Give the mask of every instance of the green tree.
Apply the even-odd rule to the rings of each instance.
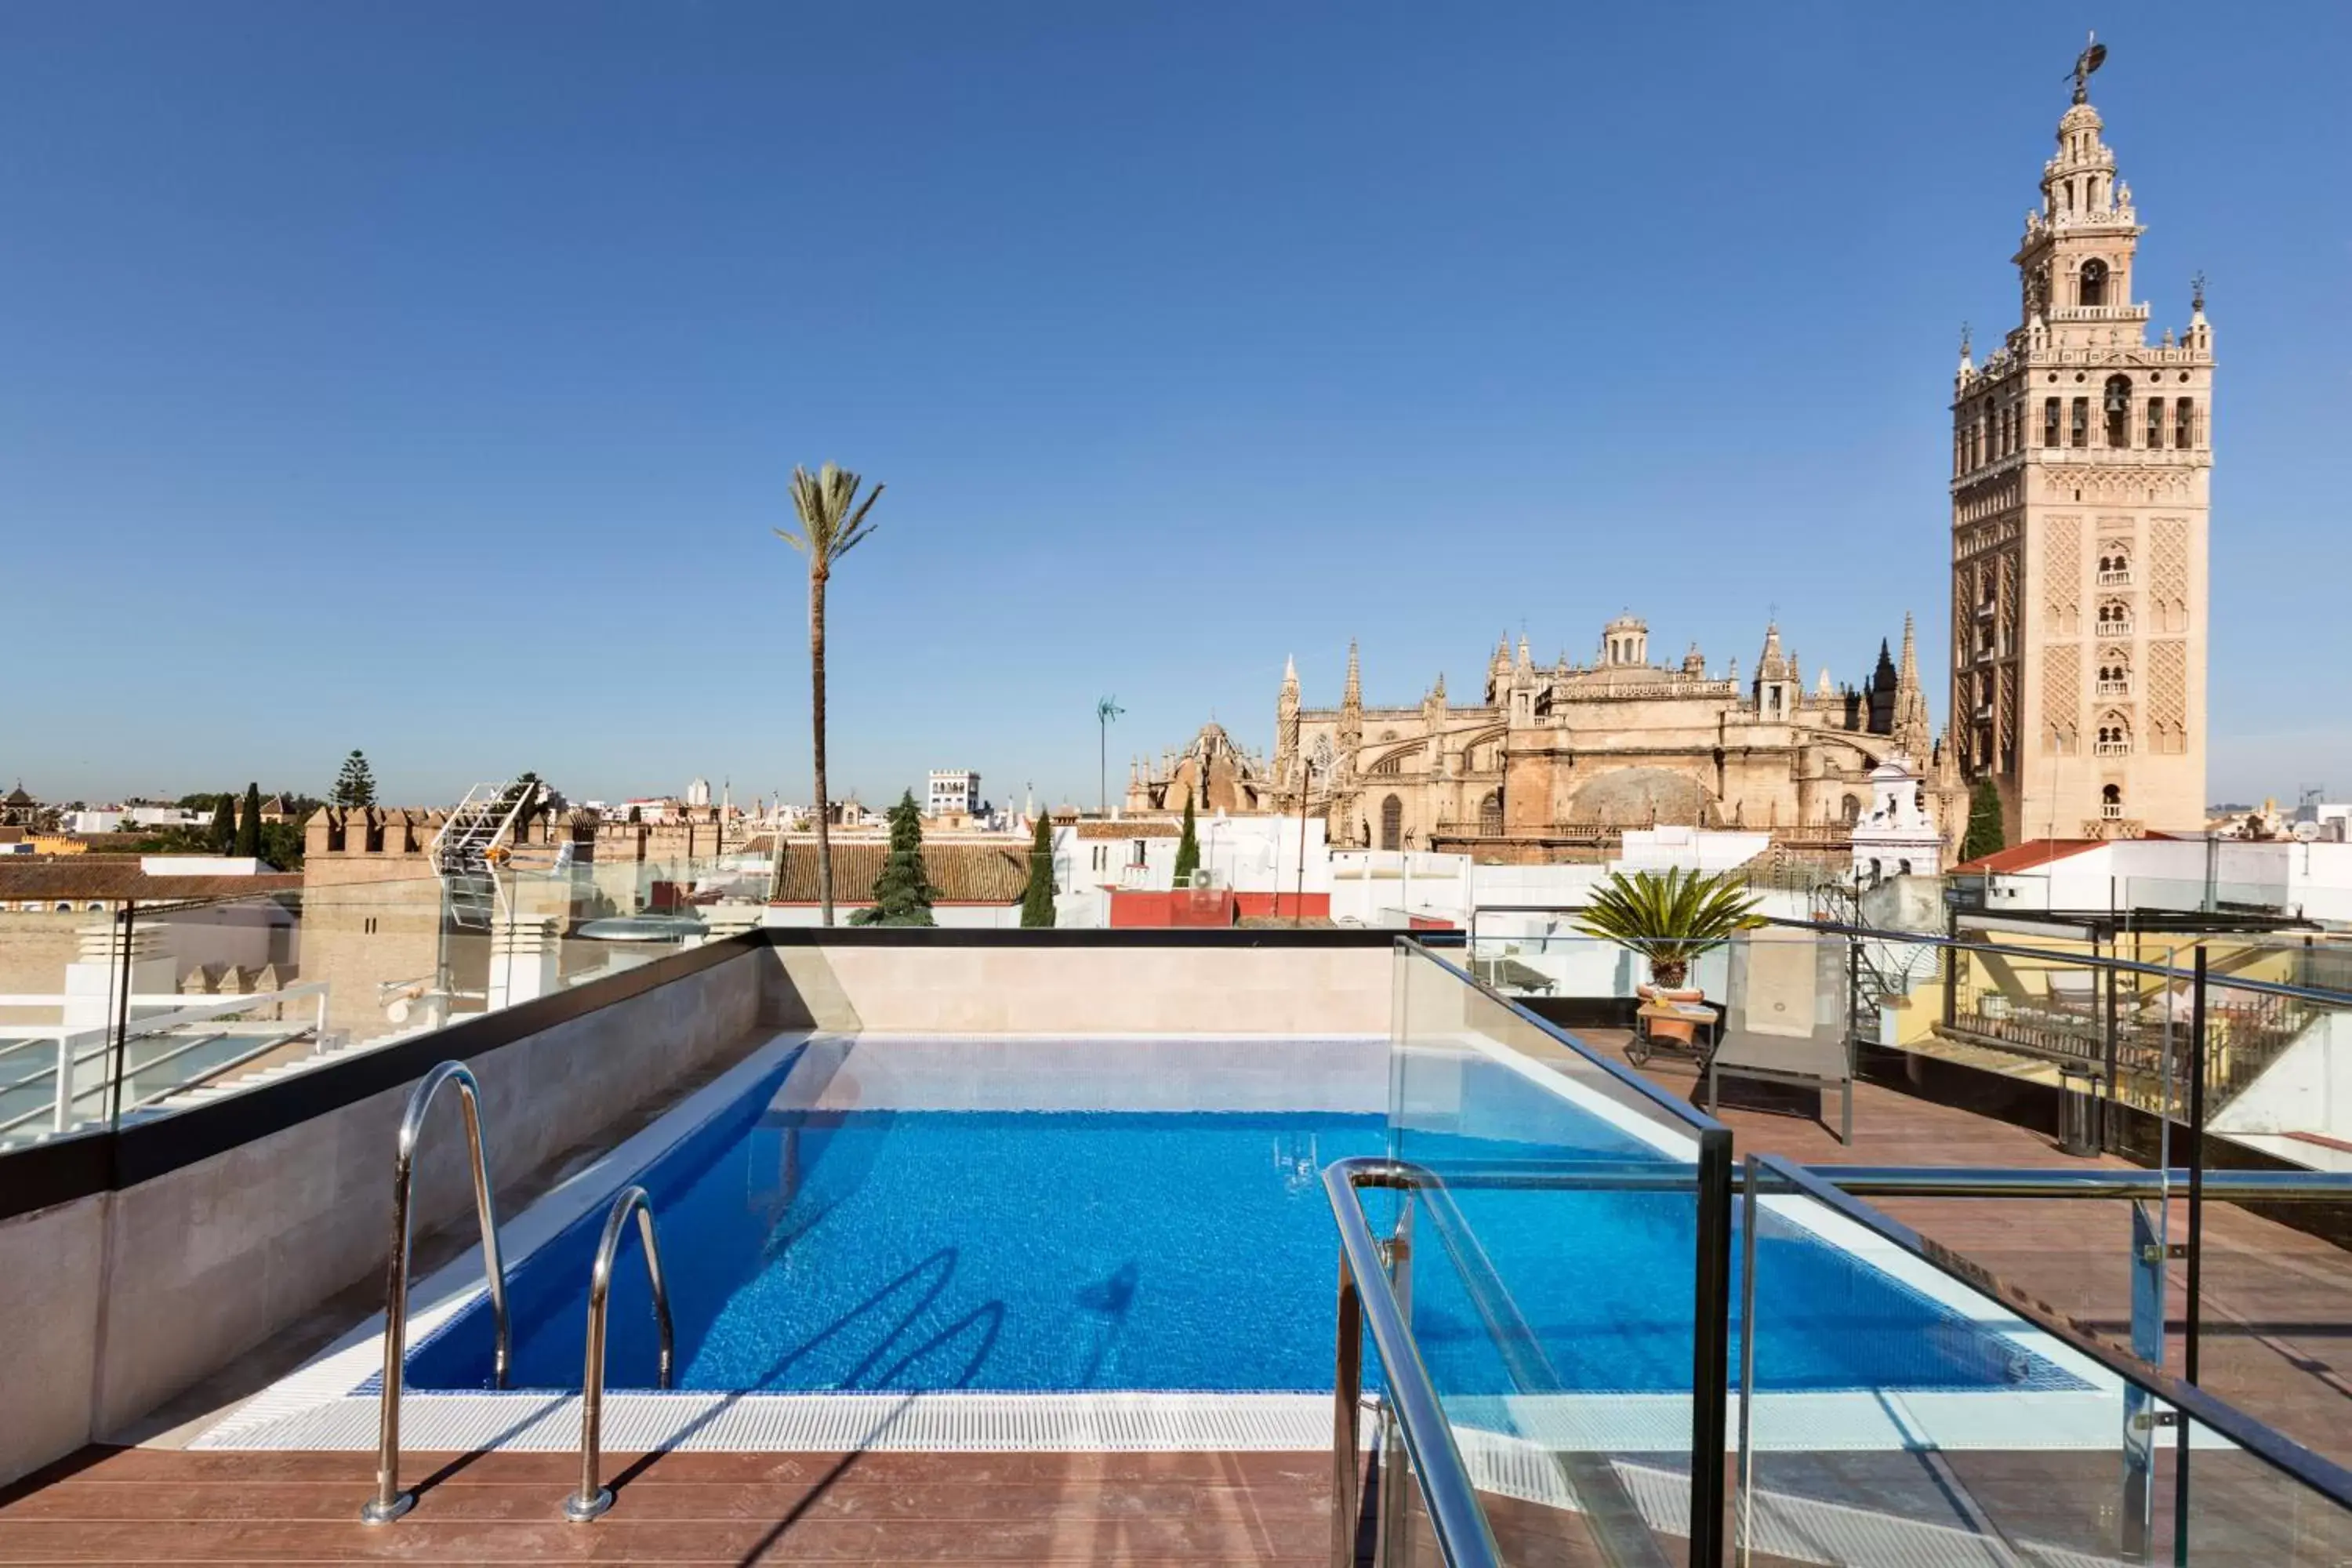
[[[219,796],[211,826],[210,847],[215,854],[227,855],[233,850],[237,835],[234,795],[225,794]]]
[[[888,853],[875,884],[873,906],[852,914],[853,925],[935,926],[932,910],[936,890],[929,880],[921,855],[920,811],[909,789],[887,814],[890,834]]]
[[[879,483],[858,503],[861,477],[826,462],[814,477],[796,464],[790,494],[801,524],[799,532],[777,528],[776,534],[807,557],[812,695],[814,816],[816,826],[819,901],[823,926],[835,924],[834,879],[830,844],[827,779],[825,682],[825,590],[836,562],[874,532],[867,517],[885,487]]]
[[[369,763],[361,751],[355,748],[347,755],[331,792],[330,804],[341,808],[369,807],[376,804],[376,787]]]
[[[1176,853],[1174,870],[1174,885],[1180,889],[1188,887],[1200,861],[1200,852],[1196,834],[1195,808],[1189,794],[1186,800],[1180,841]]]
[[[517,813],[514,827],[514,838],[519,842],[525,837],[532,820],[545,811],[550,793],[535,771],[526,771],[504,788],[497,810],[501,819],[520,803],[521,809]]]
[[[2005,847],[2001,804],[1997,787],[1990,776],[1979,778],[1972,789],[1969,819],[1961,848],[1962,861],[1972,860],[1998,852]]]
[[[259,859],[262,856],[261,799],[257,782],[249,782],[245,796],[235,840],[235,854],[239,857]]]
[[[1034,837],[1029,857],[1028,879],[1024,895],[1020,924],[1024,928],[1053,928],[1056,921],[1049,818],[1042,814],[1036,821]]]
[[[294,820],[262,824],[262,860],[281,871],[296,871],[302,868],[307,847],[304,825],[299,816]]]
[[[1615,873],[1595,889],[1576,924],[1584,933],[1610,940],[1649,959],[1655,985],[1671,991],[1682,987],[1692,961],[1731,940],[1739,931],[1768,923],[1755,912],[1759,901],[1738,877],[1671,868],[1662,875],[1643,871]]]

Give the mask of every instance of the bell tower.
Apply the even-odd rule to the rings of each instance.
[[[2106,50],[2094,42],[2076,61],[2074,90],[2017,253],[2021,321],[1978,366],[1964,331],[1953,396],[1952,731],[1965,773],[1997,782],[2010,843],[2033,837],[2129,837],[2149,830],[2202,827],[2205,799],[2207,561],[2213,362],[2200,278],[2186,329],[2148,342],[2149,307],[2131,299],[2137,245],[2143,229],[2086,89]]]

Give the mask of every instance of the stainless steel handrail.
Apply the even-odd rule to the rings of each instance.
[[[1930,932],[1906,931],[1780,917],[1766,917],[1769,925],[1834,936],[1951,949],[2006,958],[2025,958],[2095,969],[2158,977],[2172,983],[2189,984],[2197,980],[2195,971],[2134,960],[2041,948],[1971,942]],[[2209,973],[2206,985],[2303,1001],[2327,1006],[2352,1007],[2352,993]],[[1476,905],[1471,911],[1470,940],[1475,940],[1475,921],[1480,913],[1573,914],[1581,912],[1583,906],[1527,905]],[[1604,942],[1607,939],[1586,936],[1580,939]],[[2187,938],[2194,933],[2174,933]]]
[[[582,1412],[582,1479],[579,1491],[563,1501],[564,1516],[572,1522],[585,1524],[611,1509],[614,1495],[600,1483],[601,1421],[609,1291],[618,1250],[629,1215],[635,1213],[647,1268],[659,1335],[658,1387],[670,1388],[674,1352],[673,1328],[650,1198],[643,1186],[631,1185],[619,1193],[608,1214],[593,1265],[589,1294]]]
[[[410,1202],[415,1156],[425,1114],[441,1087],[455,1082],[460,1093],[486,1274],[495,1331],[494,1377],[497,1387],[505,1388],[509,1375],[510,1336],[496,1213],[481,1134],[478,1083],[461,1063],[447,1061],[437,1065],[417,1084],[407,1103],[397,1135],[381,1405],[377,1495],[362,1506],[360,1517],[370,1525],[397,1521],[414,1506],[414,1495],[400,1489],[398,1476],[399,1426],[407,1309],[407,1277],[410,1259]]]
[[[1861,1202],[1820,1171],[1770,1154],[1755,1159],[1759,1187],[1798,1197],[1810,1198],[1963,1282],[2145,1391],[2338,1506],[2352,1507],[2352,1471],[2284,1436],[2196,1385],[2119,1352],[2054,1311],[2021,1293],[2003,1289],[1959,1257],[1880,1210]],[[2134,1194],[2065,1187],[2042,1195],[2120,1196]],[[2015,1196],[2018,1189],[1971,1192],[1964,1188],[1954,1195]],[[2210,1173],[2205,1178],[2210,1185],[2221,1174],[2271,1176],[2271,1173]],[[1891,1189],[1913,1194],[1929,1190],[1918,1184]],[[2158,1176],[2164,1173],[2114,1173],[2116,1175]],[[2306,1188],[2294,1195],[2313,1195]]]
[[[1356,1561],[1363,1331],[1369,1328],[1385,1374],[1395,1424],[1429,1514],[1435,1542],[1448,1568],[1500,1568],[1502,1559],[1457,1445],[1392,1290],[1375,1239],[1357,1197],[1359,1176],[1375,1180],[1391,1171],[1390,1162],[1370,1157],[1339,1161],[1324,1171],[1323,1181],[1333,1210],[1340,1242],[1334,1411],[1332,1562],[1335,1568],[1352,1568]]]
[[[1983,1168],[1822,1165],[1806,1167],[1815,1179],[1849,1194],[1880,1196],[1927,1195],[1944,1197],[2099,1199],[2148,1198],[2187,1186],[2189,1173],[2182,1169]],[[1425,1173],[1426,1182],[1458,1189],[1654,1190],[1690,1191],[1694,1183],[1688,1166],[1663,1162],[1444,1162],[1411,1169]],[[2290,1200],[2352,1202],[2352,1173],[2232,1170],[2205,1173],[2206,1191],[2232,1202]]]

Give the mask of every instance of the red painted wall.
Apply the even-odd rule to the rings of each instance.
[[[1327,892],[1307,893],[1235,891],[1234,896],[1239,915],[1255,917],[1262,916],[1317,918],[1329,916],[1331,896]]]
[[[1218,889],[1205,892],[1183,891],[1115,890],[1111,893],[1109,923],[1112,928],[1231,927],[1236,919],[1235,897],[1228,890]]]

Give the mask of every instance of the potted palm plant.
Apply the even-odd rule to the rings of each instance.
[[[1647,1043],[1673,1042],[1692,1047],[1701,1015],[1683,1017],[1675,1004],[1703,1003],[1704,992],[1685,987],[1691,964],[1701,955],[1728,942],[1738,932],[1768,923],[1756,911],[1758,900],[1736,876],[1675,868],[1663,872],[1615,872],[1598,888],[1576,923],[1580,931],[1616,942],[1647,960],[1653,981],[1638,989],[1646,1005],[1642,1016],[1646,1030],[1637,1032],[1637,1061],[1647,1058]]]

